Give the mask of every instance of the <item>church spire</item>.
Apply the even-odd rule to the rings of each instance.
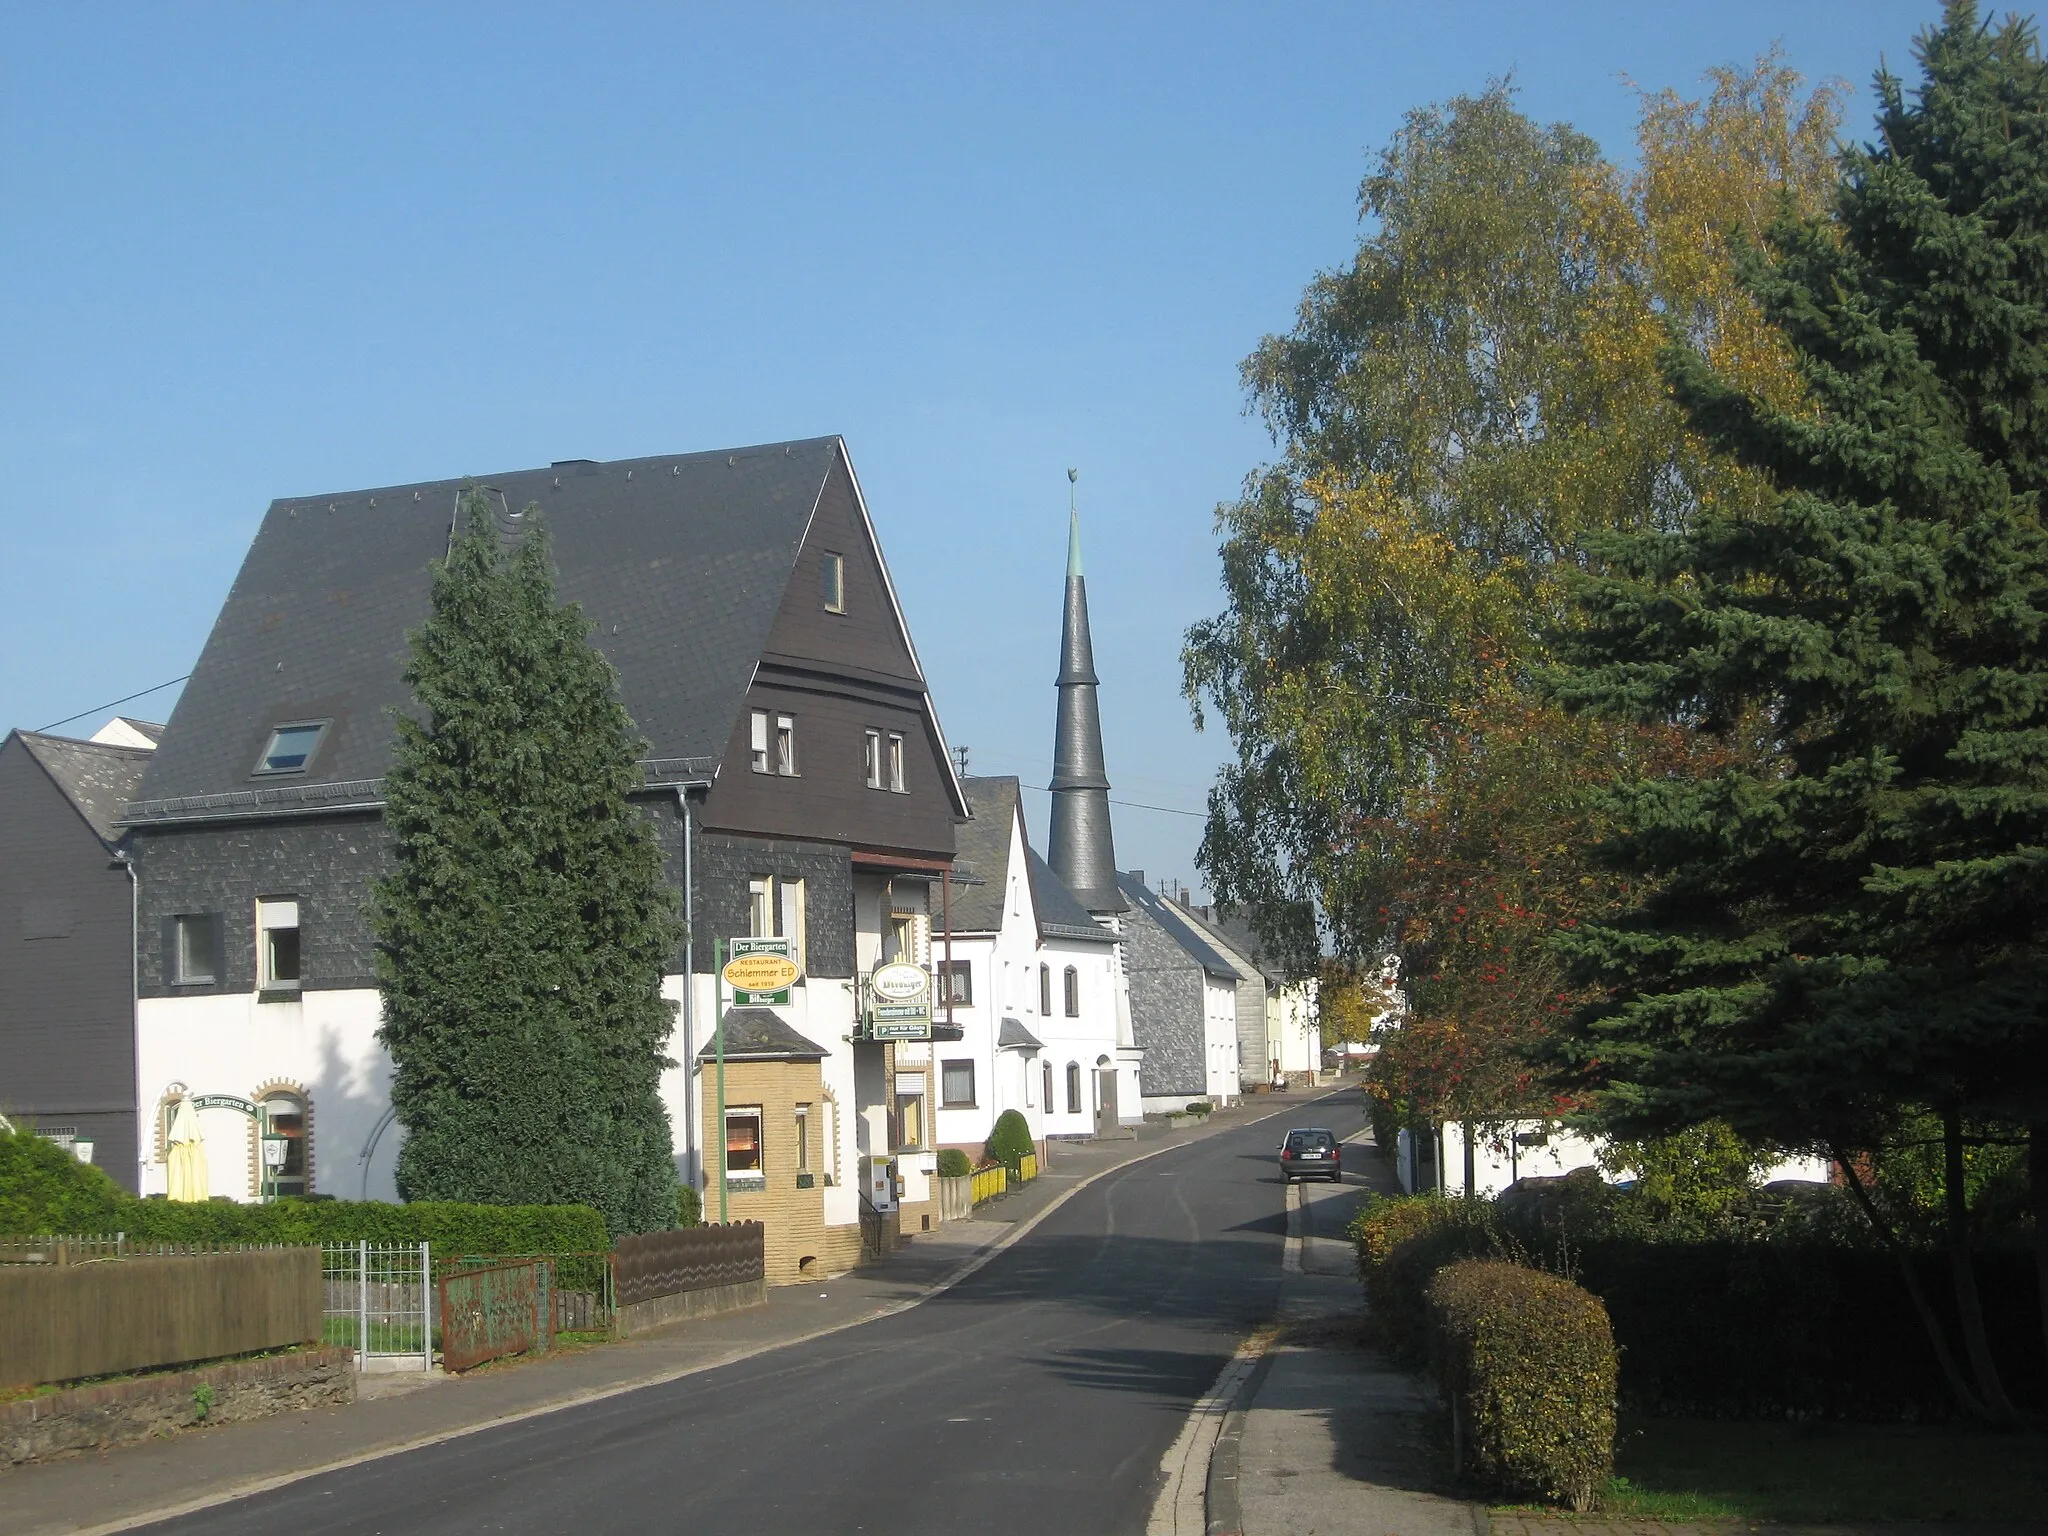
[[[1070,528],[1054,755],[1049,860],[1051,870],[1088,909],[1097,912],[1121,911],[1125,905],[1118,893],[1097,691],[1099,680],[1094,669],[1077,509],[1073,489],[1078,473],[1070,468]]]

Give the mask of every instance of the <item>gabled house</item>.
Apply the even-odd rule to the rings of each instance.
[[[1179,1110],[1195,1098],[1223,1104],[1235,1103],[1242,1091],[1238,1026],[1239,970],[1179,906],[1147,888],[1142,870],[1117,876],[1128,909],[1123,930],[1134,1035],[1145,1051],[1141,1080],[1145,1112]]]
[[[1101,1074],[1114,1078],[1118,1040],[1118,939],[1096,921],[1030,846],[1021,810],[1018,780],[1012,776],[962,779],[974,818],[959,830],[959,850],[938,959],[940,1016],[960,1030],[959,1041],[938,1044],[938,1143],[978,1154],[1000,1113],[1014,1108],[1024,1114],[1035,1139],[1088,1137],[1117,1130],[1114,1091],[1107,1097],[1108,1123],[1097,1124],[1105,1103]]]
[[[1266,957],[1265,947],[1242,917],[1207,906],[1192,906],[1184,889],[1177,904],[1181,914],[1195,924],[1203,936],[1238,971],[1237,1018],[1241,1081],[1246,1092],[1258,1086],[1315,1086],[1318,1080],[1321,1062],[1321,1032],[1317,1005],[1318,981],[1314,978],[1292,980]]]
[[[692,934],[664,986],[680,1013],[664,1082],[680,1176],[699,1185],[716,1220],[729,1139],[718,1127],[700,1140],[707,1083],[700,1057],[718,1022],[717,944],[739,935],[786,938],[802,974],[773,1013],[820,1052],[818,1098],[802,1121],[826,1272],[854,1261],[864,1196],[917,1220],[933,1209],[930,1045],[871,1041],[861,1026],[862,977],[885,959],[930,963],[931,885],[949,871],[965,803],[890,574],[843,441],[832,437],[613,462],[573,461],[483,479],[508,532],[536,504],[551,528],[561,598],[581,604],[648,748],[639,802],[661,841]],[[144,1187],[163,1187],[164,1122],[180,1097],[195,1097],[216,1193],[243,1199],[300,1191],[392,1198],[395,1149],[366,896],[390,858],[380,810],[395,712],[412,708],[401,676],[409,630],[427,614],[430,562],[447,550],[465,480],[279,500],[270,506],[126,820],[140,885],[138,1043]],[[797,1126],[727,1094],[730,1125],[766,1139],[731,1154],[765,1167],[798,1166],[775,1149]],[[287,1143],[281,1168],[258,1167],[259,1135]]]
[[[131,1191],[137,1189],[133,892],[118,819],[136,792],[153,751],[152,726],[118,720],[91,741],[16,730],[0,742],[0,1116],[73,1147]]]

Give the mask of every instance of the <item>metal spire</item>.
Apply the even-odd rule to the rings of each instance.
[[[1049,861],[1052,871],[1091,912],[1121,911],[1125,905],[1118,892],[1098,700],[1080,545],[1075,469],[1069,469],[1070,493],[1069,543],[1054,756]]]

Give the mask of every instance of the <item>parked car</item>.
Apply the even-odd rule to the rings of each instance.
[[[1279,1159],[1284,1181],[1318,1177],[1341,1183],[1341,1145],[1333,1132],[1326,1128],[1309,1127],[1290,1130],[1280,1148]]]

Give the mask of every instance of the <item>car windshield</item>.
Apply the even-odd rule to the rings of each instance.
[[[1329,1133],[1319,1132],[1297,1132],[1289,1136],[1289,1148],[1297,1153],[1310,1152],[1327,1152],[1334,1147],[1334,1139]]]

